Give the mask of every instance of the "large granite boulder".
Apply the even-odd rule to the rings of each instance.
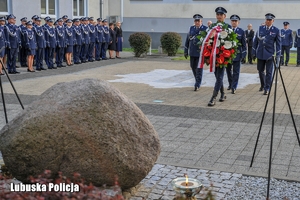
[[[148,119],[136,105],[118,90],[105,81],[93,79],[85,79],[83,80],[56,84],[45,92],[25,110],[0,131],[0,147],[5,163],[15,178],[25,182],[30,175],[38,175],[48,168],[54,174],[60,171],[71,178],[74,172],[80,173],[85,180],[99,186],[104,184],[113,185],[115,174],[119,179],[119,183],[123,189],[135,186],[145,177],[152,168],[160,153],[160,144],[158,136]]]

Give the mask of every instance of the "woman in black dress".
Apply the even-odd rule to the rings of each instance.
[[[114,29],[116,33],[117,40],[116,49],[116,58],[121,58],[119,53],[120,53],[121,50],[122,52],[122,48],[123,38],[122,33],[121,22],[117,22],[116,25],[115,29]]]
[[[109,47],[108,45],[110,59],[115,59],[111,56],[113,56],[113,52],[116,50],[116,41],[117,43],[116,36],[116,32],[114,30],[114,25],[113,23],[109,23],[109,30],[110,38]]]

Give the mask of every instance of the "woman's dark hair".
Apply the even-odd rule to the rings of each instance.
[[[115,24],[113,23],[109,23],[109,27]]]

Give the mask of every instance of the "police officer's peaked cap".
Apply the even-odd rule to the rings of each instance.
[[[108,22],[108,20],[107,19],[103,19],[102,22]]]
[[[89,17],[88,19],[89,21],[93,21],[94,19],[94,17]]]
[[[196,14],[193,16],[194,20],[199,20],[203,18],[200,14]]]
[[[237,20],[235,21],[240,20],[240,17],[238,15],[235,14],[231,16],[230,19],[230,20],[234,20],[232,21]]]
[[[41,17],[38,17],[34,19],[37,21],[41,21],[42,20]]]
[[[11,18],[15,19],[16,17],[12,14],[11,14],[7,16],[7,20],[9,19],[13,19]]]
[[[77,18],[75,18],[74,17],[73,22],[79,22],[81,20]]]
[[[35,19],[34,20],[39,17],[37,15],[33,15],[31,19]]]
[[[24,17],[20,19],[21,22],[26,21],[27,21],[27,17]]]
[[[271,13],[267,13],[265,16],[266,19],[274,19],[275,17],[276,16]]]
[[[82,21],[83,20],[84,21],[88,21],[88,17],[83,17]]]
[[[290,25],[289,24],[289,22],[283,22],[284,26]]]
[[[66,15],[62,16],[62,19],[68,19],[68,17],[69,16]]]
[[[53,19],[51,19],[51,18],[46,21],[52,23],[54,22]]]
[[[102,21],[102,18],[97,18],[97,21]]]
[[[72,23],[72,21],[73,20],[69,19],[65,22],[70,23]]]
[[[27,23],[26,21],[26,25],[32,25],[34,23],[32,21],[28,21]]]
[[[227,10],[225,8],[221,7],[217,7],[215,10],[216,13],[219,13],[223,14],[227,13]]]
[[[5,21],[6,20],[4,16],[2,16],[1,18],[0,16],[0,21]]]
[[[57,22],[63,22],[63,20],[64,19],[61,18],[57,19]]]
[[[48,16],[47,15],[44,19],[45,21],[49,21],[47,20],[52,19]]]

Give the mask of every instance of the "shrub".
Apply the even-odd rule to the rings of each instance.
[[[165,32],[167,33],[163,33],[160,39],[160,40],[163,50],[167,52],[168,56],[175,56],[179,47],[181,46],[182,39],[180,35],[180,34],[173,32]]]
[[[138,32],[130,35],[128,40],[130,44],[130,45],[133,49],[133,50],[135,57],[140,57],[140,56],[148,51],[150,47],[151,38],[148,34],[140,32]]]

